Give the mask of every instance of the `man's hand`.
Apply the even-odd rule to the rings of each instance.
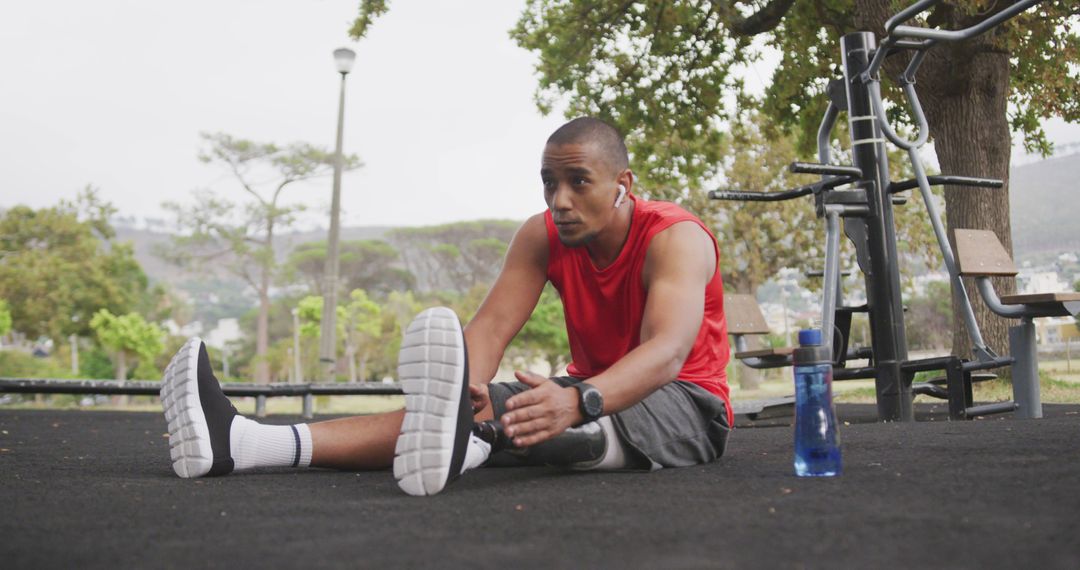
[[[474,415],[487,408],[490,403],[489,389],[487,384],[470,384],[469,388],[472,411]]]
[[[507,413],[500,418],[507,436],[511,437],[515,447],[528,447],[540,443],[558,435],[582,420],[578,405],[579,399],[577,390],[571,387],[564,388],[544,377],[530,372],[516,371],[515,375],[518,380],[530,386],[530,390],[519,394],[506,401]]]

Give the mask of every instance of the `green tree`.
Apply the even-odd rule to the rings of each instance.
[[[115,211],[110,204],[99,199],[95,190],[88,187],[73,201],[62,201],[57,206],[35,210],[25,206],[15,206],[0,215],[0,297],[8,301],[12,329],[30,338],[46,335],[58,342],[72,334],[83,336],[90,334],[89,322],[97,310],[104,307],[115,313],[126,313],[141,305],[149,294],[148,280],[134,257],[132,245],[113,241],[115,234],[108,220]]]
[[[378,351],[383,330],[382,307],[371,299],[363,289],[355,289],[350,292],[349,301],[340,310],[341,317],[340,321],[344,332],[345,353],[348,364],[350,382],[356,382],[358,378],[366,381],[368,361]]]
[[[749,2],[716,2],[689,0],[626,2],[586,0],[530,0],[512,35],[521,46],[539,54],[537,102],[547,112],[555,101],[566,101],[568,116],[588,114],[610,121],[625,133],[645,193],[676,200],[707,186],[719,171],[722,154],[720,142],[739,108],[759,107],[784,128],[799,132],[802,151],[808,153],[827,101],[823,93],[828,80],[839,76],[839,38],[857,30],[871,30],[882,37],[884,21],[903,6],[893,0],[764,0]],[[923,103],[940,166],[945,173],[1009,179],[1010,128],[1023,136],[1027,148],[1049,151],[1040,120],[1054,115],[1073,121],[1080,119],[1080,65],[1080,37],[1076,32],[1076,3],[1059,0],[1044,3],[995,30],[968,41],[941,45],[930,51],[919,73],[916,88]],[[1011,252],[1007,191],[945,187],[949,228],[993,228]],[[970,26],[1004,9],[1009,4],[982,0],[941,2],[919,24],[953,30]],[[779,49],[782,58],[762,99],[749,98],[744,91],[743,70],[761,58],[761,44]],[[992,346],[1005,346],[1006,322],[996,318],[976,299],[978,317]],[[959,317],[953,316],[954,349],[959,355],[969,352]],[[885,91],[893,103],[889,111],[894,120],[904,120],[904,102],[896,99],[897,88]],[[906,55],[887,59],[883,73],[895,77],[906,64]],[[368,18],[379,12],[365,2]]]
[[[136,313],[130,313],[118,316],[105,309],[101,309],[91,319],[90,324],[102,346],[113,352],[116,380],[127,380],[130,361],[137,358],[140,363],[153,363],[154,358],[162,351],[165,333],[155,324],[146,322],[142,316]]]
[[[407,290],[414,285],[415,279],[409,271],[403,267],[399,252],[389,243],[379,240],[358,240],[342,242],[339,249],[340,273],[345,290],[362,289],[375,295],[384,296],[393,290]],[[297,246],[289,255],[284,268],[289,280],[307,285],[311,292],[316,293],[323,291],[323,284],[327,246],[326,242],[308,242]]]
[[[377,354],[384,338],[384,320],[382,307],[370,298],[364,290],[356,289],[351,292],[346,304],[337,306],[337,337],[344,346],[350,381],[355,382],[359,378],[366,379],[368,374],[368,364],[370,359]],[[317,338],[320,333],[323,300],[322,296],[309,296],[300,300],[297,306],[301,325],[301,335],[310,338]],[[401,331],[400,327],[393,327],[391,333]]]
[[[924,293],[910,298],[907,302],[907,311],[905,318],[909,343],[912,349],[930,350],[948,348],[951,344],[951,331],[950,327],[951,313],[950,293],[948,283],[943,281],[928,282]]]
[[[0,337],[3,337],[11,331],[12,319],[10,311],[7,302],[0,298]]]
[[[171,201],[163,205],[175,215],[179,235],[168,250],[159,252],[166,258],[181,264],[198,263],[203,271],[221,267],[242,279],[255,292],[258,299],[258,314],[256,323],[255,380],[259,383],[269,382],[270,366],[265,360],[269,346],[270,293],[278,266],[275,235],[295,222],[297,214],[305,208],[299,204],[284,204],[282,193],[290,185],[332,172],[335,160],[333,153],[306,143],[295,143],[285,147],[236,138],[223,133],[203,133],[202,137],[207,146],[198,156],[202,162],[218,165],[231,174],[249,200],[239,205],[206,191],[197,193],[195,205],[185,207]],[[344,157],[343,169],[350,170],[361,167],[355,154]]]
[[[537,305],[529,319],[515,337],[508,350],[508,355],[515,364],[527,366],[538,358],[543,359],[549,366],[550,374],[554,374],[569,363],[570,350],[561,298],[550,284],[545,286]]]

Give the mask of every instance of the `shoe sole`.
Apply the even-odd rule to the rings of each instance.
[[[405,396],[405,414],[395,450],[393,469],[400,488],[408,494],[416,496],[433,495],[439,492],[453,479],[451,465],[461,465],[469,438],[459,438],[461,405],[468,405],[465,344],[459,321],[455,313],[447,308],[439,307],[423,311],[415,318],[406,331],[399,355],[398,374]]]
[[[206,475],[213,466],[213,454],[208,426],[199,395],[197,375],[200,339],[192,338],[180,349],[167,366],[163,376],[160,397],[168,426],[170,453],[173,468],[177,475],[183,478],[194,478]]]

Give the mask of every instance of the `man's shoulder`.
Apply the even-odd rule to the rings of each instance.
[[[678,221],[689,220],[700,222],[700,219],[695,215],[674,202],[655,200],[639,200],[638,204],[641,209],[641,213],[653,223],[673,223]]]
[[[542,212],[529,217],[518,229],[512,241],[510,250],[512,255],[519,255],[535,264],[546,267],[549,251],[549,230],[547,226],[546,213]]]
[[[653,237],[663,234],[672,234],[671,229],[680,228],[676,233],[688,236],[703,232],[711,237],[711,233],[697,216],[673,202],[647,200],[643,200],[638,203],[643,207],[641,211],[646,233]],[[690,229],[695,226],[699,229],[697,230]]]

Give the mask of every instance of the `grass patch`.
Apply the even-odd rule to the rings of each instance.
[[[1043,403],[1080,403],[1080,384],[1055,378],[1044,372],[1040,372],[1040,395]],[[1005,381],[997,380],[976,383],[973,387],[973,395],[976,402],[995,402],[1011,400],[1013,396],[1011,384]],[[876,403],[876,392],[873,386],[855,388],[850,390],[838,391],[834,396],[835,402],[850,403]],[[921,395],[915,398],[915,403],[938,403],[946,401]]]

